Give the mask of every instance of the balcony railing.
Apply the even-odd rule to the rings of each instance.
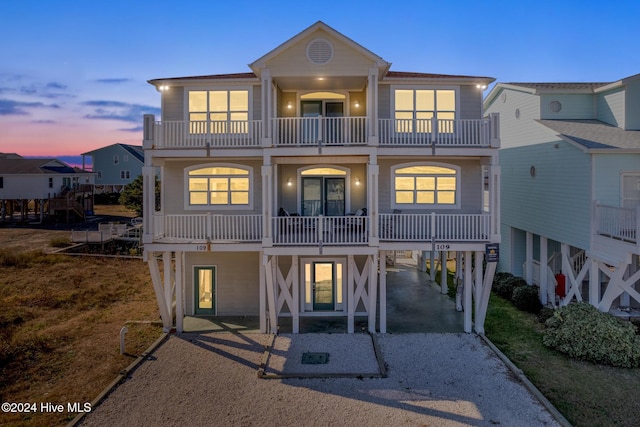
[[[367,145],[367,117],[325,117],[319,116],[317,117],[303,117],[277,118],[273,119],[274,139],[274,145],[279,146],[340,145]]]
[[[622,241],[634,244],[638,244],[638,236],[640,228],[640,206],[633,208],[616,207],[596,204],[596,233],[603,236]]]
[[[485,119],[378,119],[378,144],[384,146],[426,146],[449,147],[495,147],[499,146],[498,125],[498,115],[494,115]],[[227,121],[221,122],[177,121],[155,121],[153,115],[145,115],[144,139],[155,148],[256,148],[263,146],[263,121]],[[369,119],[365,117],[320,117],[309,117],[273,118],[270,123],[273,127],[273,145],[280,147],[307,146],[343,146],[366,145],[371,143],[369,136]]]
[[[321,216],[317,217],[273,217],[273,245],[359,245],[368,243],[368,229],[369,219],[365,216]]]
[[[154,220],[154,240],[160,240],[167,239],[173,241],[180,241],[187,242],[198,241],[221,242],[259,242],[262,238],[262,215],[258,214],[242,215],[210,214],[181,214],[179,215],[155,215]]]
[[[432,213],[430,214],[379,214],[379,237],[381,241],[444,241],[448,242],[465,241],[488,241],[490,237],[490,214],[440,214]]]
[[[410,146],[422,146],[426,145],[447,146],[465,146],[486,147],[491,146],[491,119],[433,119],[379,119],[379,145]]]
[[[220,122],[180,121],[155,121],[153,131],[155,148],[204,148],[208,146],[212,148],[243,148],[260,147],[262,143],[262,121],[228,121]]]

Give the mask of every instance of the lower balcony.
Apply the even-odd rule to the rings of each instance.
[[[640,206],[635,208],[628,208],[618,207],[596,204],[595,210],[596,216],[596,233],[602,236],[621,241],[638,245],[638,232],[640,228]]]
[[[185,214],[155,215],[154,220],[154,241],[183,243],[194,242],[202,242],[223,243],[262,242],[262,215],[258,214],[238,215],[216,214],[205,213],[207,214]]]
[[[369,217],[365,216],[318,216],[314,217],[302,216],[287,216],[272,218],[273,230],[273,241],[274,245],[366,245],[368,241],[368,231]]]
[[[458,242],[482,242],[490,240],[491,232],[491,216],[487,214],[438,214],[434,213],[420,214],[379,214],[379,241],[403,241],[410,242],[421,241]]]

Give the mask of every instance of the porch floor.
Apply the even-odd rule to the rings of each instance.
[[[446,295],[441,295],[439,285],[430,281],[429,273],[418,272],[414,260],[398,259],[395,267],[387,267],[387,333],[463,333],[464,324],[463,313],[456,311],[454,301]],[[235,316],[199,317],[187,316],[184,320],[184,332],[201,332],[206,331],[227,332],[259,333],[259,316]],[[347,317],[304,317],[300,316],[300,333],[347,333]],[[279,317],[278,322],[280,333],[292,333],[292,319],[288,317]],[[367,317],[355,316],[355,333],[368,331]]]

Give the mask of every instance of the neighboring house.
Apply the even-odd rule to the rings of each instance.
[[[92,170],[96,175],[95,186],[96,194],[107,193],[121,193],[125,185],[130,183],[142,174],[142,167],[144,164],[144,152],[141,146],[136,146],[118,143],[94,150],[82,154],[84,165],[86,156],[91,157]]]
[[[76,200],[66,200],[73,195],[79,195],[83,198],[86,193],[90,193],[90,189],[94,182],[94,174],[71,166],[54,158],[24,158],[16,154],[10,154],[0,153],[0,219],[4,220],[6,216],[18,211],[25,220],[29,202],[32,201],[34,213],[39,214],[41,221],[46,213],[54,214],[58,211],[84,216],[85,208],[91,208]]]
[[[276,331],[280,318],[291,317],[293,333],[298,333],[301,316],[335,316],[347,319],[347,330],[353,333],[355,316],[367,316],[369,331],[386,332],[386,255],[396,250],[460,252],[464,261],[464,330],[482,332],[495,261],[482,271],[486,245],[499,242],[499,182],[497,116],[483,118],[482,94],[493,78],[391,71],[387,61],[319,21],[249,65],[252,72],[232,74],[156,79],[149,81],[162,95],[161,121],[148,114],[144,120],[145,166],[143,170],[145,193],[144,247],[165,328],[172,328],[174,306],[177,331],[182,331],[184,316],[259,315],[261,331]],[[161,210],[154,213],[154,175],[161,169]]]
[[[499,113],[501,118],[501,138],[500,163],[502,171],[502,248],[499,269],[523,276],[528,282],[540,285],[542,303],[556,303],[554,291],[564,297],[557,300],[562,306],[573,299],[586,300],[604,312],[618,306],[638,305],[640,298],[638,291],[640,242],[638,232],[640,228],[640,73],[614,82],[600,83],[501,83],[495,86],[485,100],[485,111]],[[561,284],[557,287],[556,274],[563,274],[557,279]]]

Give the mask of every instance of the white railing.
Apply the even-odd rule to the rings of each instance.
[[[307,217],[293,216],[295,217],[273,217],[273,244],[278,245],[351,245],[366,244],[368,240],[368,217],[362,216],[329,216]]]
[[[367,143],[367,117],[327,117],[319,116],[317,117],[301,117],[279,118],[273,119],[274,145],[279,146],[337,145],[363,145]]]
[[[486,147],[491,146],[491,119],[433,119],[379,119],[379,145],[421,146],[434,144],[438,146],[463,146]]]
[[[441,214],[432,213],[428,214],[379,214],[379,222],[380,226],[379,235],[380,240],[393,241],[422,241],[429,240],[453,242],[458,241],[488,241],[490,237],[490,215],[484,214]]]
[[[217,122],[195,121],[155,121],[152,134],[155,148],[204,148],[208,146],[212,148],[248,148],[261,146],[262,128],[262,121],[231,121]]]
[[[177,215],[155,215],[154,220],[154,239],[158,240],[165,239],[184,241],[236,242],[256,242],[262,240],[262,215],[258,214],[241,215],[213,214],[181,214]]]
[[[638,235],[640,228],[640,206],[633,208],[616,207],[596,204],[595,214],[596,216],[596,232],[597,234],[631,243],[638,244]]]

